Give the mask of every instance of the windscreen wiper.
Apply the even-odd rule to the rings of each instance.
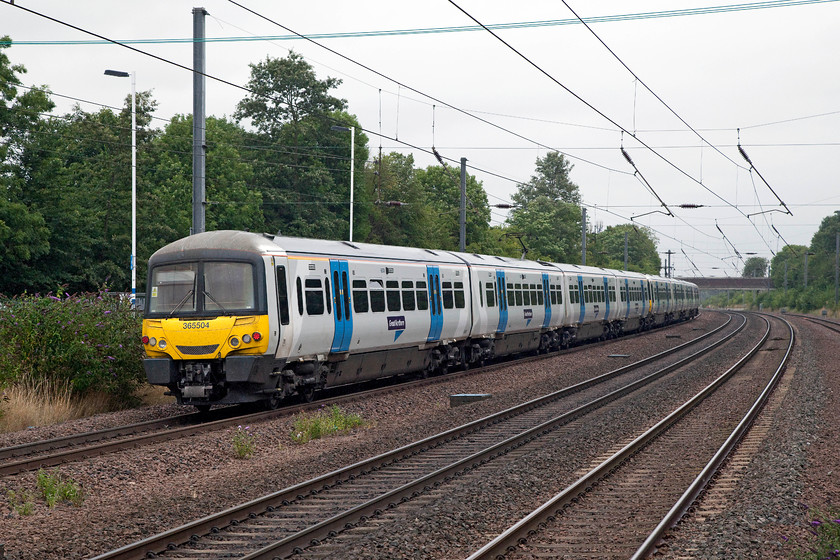
[[[207,297],[214,303],[216,304],[223,313],[224,314],[229,314],[229,313],[224,306],[215,299],[209,292],[205,291],[202,293]]]
[[[187,293],[184,297],[173,310],[169,313],[168,318],[171,318],[184,304],[188,299],[190,296],[194,294],[194,290],[192,289],[187,292]]]

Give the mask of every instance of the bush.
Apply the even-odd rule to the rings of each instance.
[[[257,437],[255,433],[251,432],[249,425],[244,428],[240,425],[233,436],[232,445],[235,457],[241,459],[245,459],[253,456],[256,451],[256,441]]]
[[[68,502],[76,507],[80,507],[84,501],[84,492],[80,485],[71,479],[67,479],[56,469],[49,471],[40,468],[37,474],[37,486],[49,508],[53,508],[60,502]]]
[[[25,294],[14,298],[5,298],[0,301],[0,388],[21,384],[36,385],[45,381],[60,386],[68,383],[74,395],[81,396],[98,392],[105,393],[112,397],[117,405],[123,406],[134,403],[134,392],[144,380],[142,364],[143,352],[139,341],[141,333],[141,319],[130,307],[129,303],[106,291],[70,296],[49,294],[45,296]]]

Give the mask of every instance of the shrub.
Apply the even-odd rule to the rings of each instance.
[[[142,364],[143,351],[139,341],[141,330],[141,320],[125,301],[106,291],[70,296],[48,294],[44,296],[27,294],[0,300],[0,388],[23,383],[33,386],[46,381],[58,386],[69,384],[74,395],[79,396],[100,392],[109,394],[117,405],[125,406],[134,402],[134,392],[144,380]]]
[[[337,405],[333,405],[329,409],[321,410],[314,414],[298,416],[294,421],[291,436],[292,440],[297,443],[305,443],[311,440],[347,431],[364,423],[360,415],[343,412]]]

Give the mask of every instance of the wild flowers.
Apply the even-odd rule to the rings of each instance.
[[[246,426],[243,428],[240,424],[233,436],[232,445],[235,457],[241,459],[245,459],[251,457],[256,451],[256,442],[257,438],[256,434],[250,431],[250,426]]]
[[[342,411],[336,404],[327,409],[321,408],[317,413],[299,416],[295,419],[290,436],[295,443],[305,443],[311,440],[347,431],[365,423],[359,415]]]

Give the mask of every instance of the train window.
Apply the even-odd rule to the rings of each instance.
[[[524,301],[522,291],[522,285],[518,283],[514,285],[514,300],[516,306],[520,306],[524,305]]]
[[[507,283],[507,304],[516,306],[516,299],[514,289],[514,285],[511,283]]]
[[[320,315],[324,314],[324,299],[322,289],[322,284],[320,279],[310,279],[305,280],[304,284],[305,290],[305,294],[306,310],[308,315]]]
[[[542,301],[540,301],[539,293],[540,293],[536,284],[530,284],[531,294],[531,300],[533,305],[542,304]]]
[[[454,285],[455,307],[459,309],[465,308],[465,294],[463,282],[455,281]]]
[[[537,299],[538,305],[544,305],[544,297],[543,290],[542,292],[541,290],[537,292]]]
[[[484,297],[482,287],[480,282],[479,281],[478,287],[478,291],[480,302],[480,307],[484,307]]]
[[[374,279],[370,281],[370,289],[369,293],[370,299],[370,307],[373,312],[385,312],[385,293],[382,280]]]
[[[427,285],[425,281],[417,281],[415,285],[416,289],[416,301],[418,310],[428,310],[429,304],[427,288]]]
[[[327,313],[330,314],[332,313],[332,302],[329,277],[327,276],[325,280],[324,290],[327,310]]]
[[[333,275],[333,286],[335,306],[336,310],[335,315],[336,320],[340,321],[342,320],[341,299],[341,289],[340,287],[339,272],[334,270]]]
[[[299,315],[303,315],[304,310],[303,305],[303,291],[301,279],[299,276],[296,280],[296,290],[298,306]]]
[[[487,307],[495,307],[495,293],[494,284],[488,281],[485,285],[485,295],[487,303]]]
[[[355,313],[361,313],[368,312],[369,306],[366,281],[362,280],[353,280],[353,290],[352,294],[353,298],[353,307]]]
[[[350,318],[350,292],[348,282],[348,275],[346,271],[342,271],[342,284],[344,299],[344,309],[345,317],[348,321]]]
[[[287,283],[285,266],[276,266],[276,273],[277,294],[278,306],[278,312],[280,319],[281,325],[288,325],[290,321],[288,295]]]
[[[523,305],[528,306],[532,305],[531,304],[531,294],[527,284],[523,286],[525,288],[522,294],[522,301]]]
[[[386,298],[388,311],[401,311],[399,283],[396,281],[386,281]]]
[[[558,305],[558,301],[557,294],[558,294],[556,285],[550,285],[550,301],[552,305]]]
[[[410,311],[415,309],[415,300],[414,283],[411,281],[402,281],[402,296],[403,310]]]
[[[203,294],[204,298],[203,305],[205,311],[223,311],[235,309],[242,310],[250,310],[255,308],[255,300],[253,276],[253,265],[248,263],[230,262],[204,262],[203,267]]]
[[[444,281],[442,285],[443,307],[446,309],[452,309],[454,306],[454,301],[452,283],[448,281]]]

